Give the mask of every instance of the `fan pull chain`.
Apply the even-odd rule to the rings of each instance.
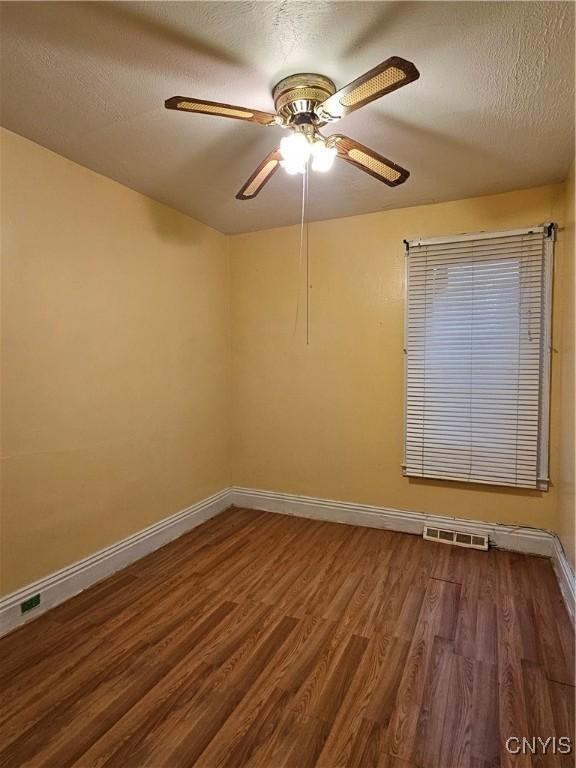
[[[309,290],[310,286],[309,279],[309,247],[308,242],[309,226],[307,220],[305,224],[306,236],[306,343],[308,346],[310,341],[309,326],[309,297],[310,299]],[[305,175],[305,210],[308,206],[309,184],[309,161],[307,161]]]
[[[305,219],[305,213],[307,208],[308,198],[308,163],[306,161],[305,172],[302,176],[302,193],[301,206],[300,239],[297,290],[297,299],[293,335],[296,335],[300,311],[300,302],[301,286],[303,271],[303,264],[304,246],[306,250],[306,343],[309,344],[309,269],[308,246],[308,225]]]

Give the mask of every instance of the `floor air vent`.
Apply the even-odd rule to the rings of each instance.
[[[488,550],[488,536],[426,526],[425,525],[423,536],[427,540],[456,545],[459,546],[483,550]]]

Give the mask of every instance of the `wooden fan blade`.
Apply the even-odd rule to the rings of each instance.
[[[337,156],[388,185],[393,187],[402,184],[410,175],[408,171],[400,166],[369,148],[350,138],[342,135],[331,135],[328,140],[330,145],[337,148]]]
[[[257,167],[256,169],[236,195],[236,199],[241,200],[253,199],[260,191],[278,169],[281,158],[280,154],[278,150],[272,150],[267,156]]]
[[[414,64],[400,57],[391,57],[333,94],[316,108],[316,113],[320,118],[328,121],[340,118],[369,103],[419,78],[420,74]]]
[[[218,116],[242,120],[268,126],[279,122],[277,115],[232,105],[185,97],[176,96],[165,100],[165,108],[171,109],[188,112]]]

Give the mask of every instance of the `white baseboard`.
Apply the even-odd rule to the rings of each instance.
[[[499,548],[551,557],[563,596],[570,613],[574,619],[575,589],[575,577],[559,540],[554,532],[542,529],[497,524],[324,499],[285,493],[234,487],[219,492],[119,542],[0,599],[0,636],[33,619],[62,602],[178,537],[232,505],[236,506],[335,522],[379,528],[421,535],[425,525],[487,534],[491,544]],[[41,605],[21,615],[20,604],[34,594],[41,594]]]
[[[43,613],[185,533],[219,513],[230,506],[230,489],[225,489],[195,504],[77,562],[0,599],[0,637]],[[20,604],[29,597],[40,593],[41,601],[37,607],[22,615]]]
[[[553,565],[566,606],[573,622],[576,620],[576,578],[574,572],[566,555],[563,547],[558,537],[555,535],[555,550],[552,559]]]
[[[442,528],[448,528],[470,533],[475,532],[487,535],[491,545],[502,549],[550,557],[552,561],[568,611],[574,619],[575,578],[558,537],[553,531],[520,526],[515,526],[420,513],[389,508],[324,499],[279,492],[233,487],[230,494],[230,503],[237,506],[309,518],[385,529],[421,535],[425,525]]]

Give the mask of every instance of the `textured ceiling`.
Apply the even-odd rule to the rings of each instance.
[[[273,111],[271,88],[282,77],[301,70],[328,74],[339,87],[393,54],[412,60],[422,73],[418,81],[369,105],[325,131],[349,134],[412,171],[406,184],[393,190],[339,161],[328,175],[311,175],[309,218],[322,219],[484,194],[560,181],[565,177],[574,149],[574,5],[570,2],[289,2],[2,2],[1,97],[3,126],[229,234],[298,222],[302,181],[279,171],[256,200],[239,202],[233,196],[261,159],[278,143],[285,131],[235,121],[164,110],[164,98],[185,95]]]

